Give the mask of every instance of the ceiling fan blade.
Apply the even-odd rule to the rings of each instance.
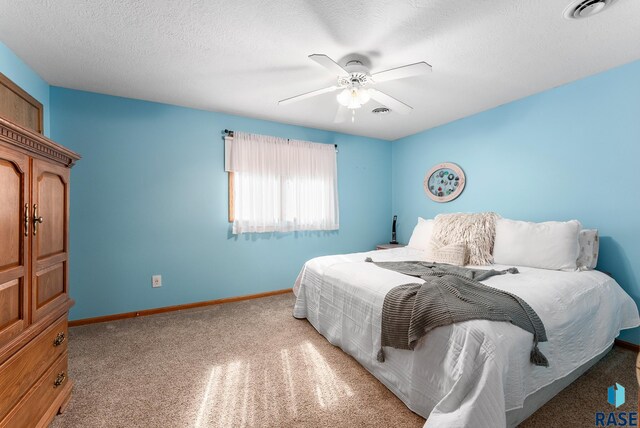
[[[332,92],[340,88],[336,85],[329,87],[309,92],[292,97],[281,100],[278,103],[278,105],[285,105],[299,101],[319,95],[326,93]]]
[[[395,68],[372,74],[372,77],[375,83],[381,82],[406,78],[421,75],[428,74],[432,69],[431,65],[425,62],[420,62]]]
[[[412,107],[394,98],[393,97],[375,89],[369,89],[369,91],[371,98],[388,108],[401,114],[409,114],[413,109]]]
[[[337,76],[345,77],[349,77],[349,73],[342,67],[329,57],[323,54],[313,54],[308,56],[309,58],[321,65]]]
[[[334,123],[341,123],[346,122],[348,117],[349,109],[339,104],[336,113],[334,120]]]

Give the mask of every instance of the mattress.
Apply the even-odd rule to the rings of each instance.
[[[529,358],[532,342],[531,334],[509,323],[480,320],[468,321],[434,329],[420,339],[413,351],[385,348],[385,362],[381,363],[375,359],[380,346],[381,310],[386,293],[394,286],[423,281],[364,262],[367,257],[380,261],[425,260],[423,251],[405,247],[389,250],[320,257],[307,261],[293,286],[296,299],[293,314],[296,318],[305,318],[329,341],[351,355],[417,414],[427,418],[426,427],[498,427],[507,425],[506,413],[522,409],[527,398],[557,380],[565,378],[606,351],[622,329],[637,327],[640,323],[637,305],[612,278],[598,271],[566,272],[519,267],[520,274],[495,276],[483,282],[488,285],[517,295],[525,300],[539,315],[546,327],[548,341],[540,344],[539,348],[549,360],[550,367],[539,367],[530,363]],[[494,265],[474,268],[503,269],[511,266]]]

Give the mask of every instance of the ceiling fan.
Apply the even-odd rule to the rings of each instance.
[[[334,122],[340,122],[344,121],[348,112],[352,110],[352,122],[354,118],[355,111],[371,99],[376,101],[389,109],[402,114],[409,114],[414,108],[393,97],[372,87],[377,83],[417,76],[429,73],[432,67],[425,62],[419,62],[371,74],[362,61],[356,59],[348,62],[343,67],[326,55],[322,54],[313,54],[308,57],[338,76],[336,85],[287,98],[279,101],[278,105],[285,105],[323,94],[340,90],[336,98],[339,105]]]

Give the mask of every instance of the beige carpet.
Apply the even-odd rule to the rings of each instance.
[[[230,427],[234,426],[263,427],[421,427],[425,420],[413,413],[354,360],[329,343],[305,320],[296,320],[291,315],[293,295],[288,294],[272,297],[134,319],[72,328],[69,334],[70,375],[76,382],[72,399],[66,413],[56,418],[51,427]],[[616,381],[627,387],[627,401],[633,402],[638,393],[634,375],[635,355],[631,351],[615,348],[604,360],[525,422],[524,426],[594,426],[593,412],[597,410],[611,411],[606,401],[606,387]]]

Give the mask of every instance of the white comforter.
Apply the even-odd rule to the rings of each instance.
[[[562,378],[606,349],[622,329],[640,326],[637,306],[613,279],[598,271],[566,272],[519,267],[520,274],[495,276],[483,283],[520,296],[536,311],[545,324],[548,340],[538,346],[550,361],[550,368],[539,367],[528,362],[533,335],[509,323],[475,320],[438,328],[430,332],[419,341],[414,351],[385,348],[386,361],[380,364],[375,358],[380,346],[381,311],[385,294],[395,286],[422,280],[364,263],[365,257],[371,257],[376,261],[420,260],[425,257],[421,251],[407,248],[314,258],[305,264],[293,288],[297,298],[294,309],[295,318],[305,318],[332,343],[354,357],[412,410],[428,419],[425,427],[497,427],[506,425],[505,411],[522,407],[526,397],[557,379]],[[496,265],[495,270],[508,267]]]

